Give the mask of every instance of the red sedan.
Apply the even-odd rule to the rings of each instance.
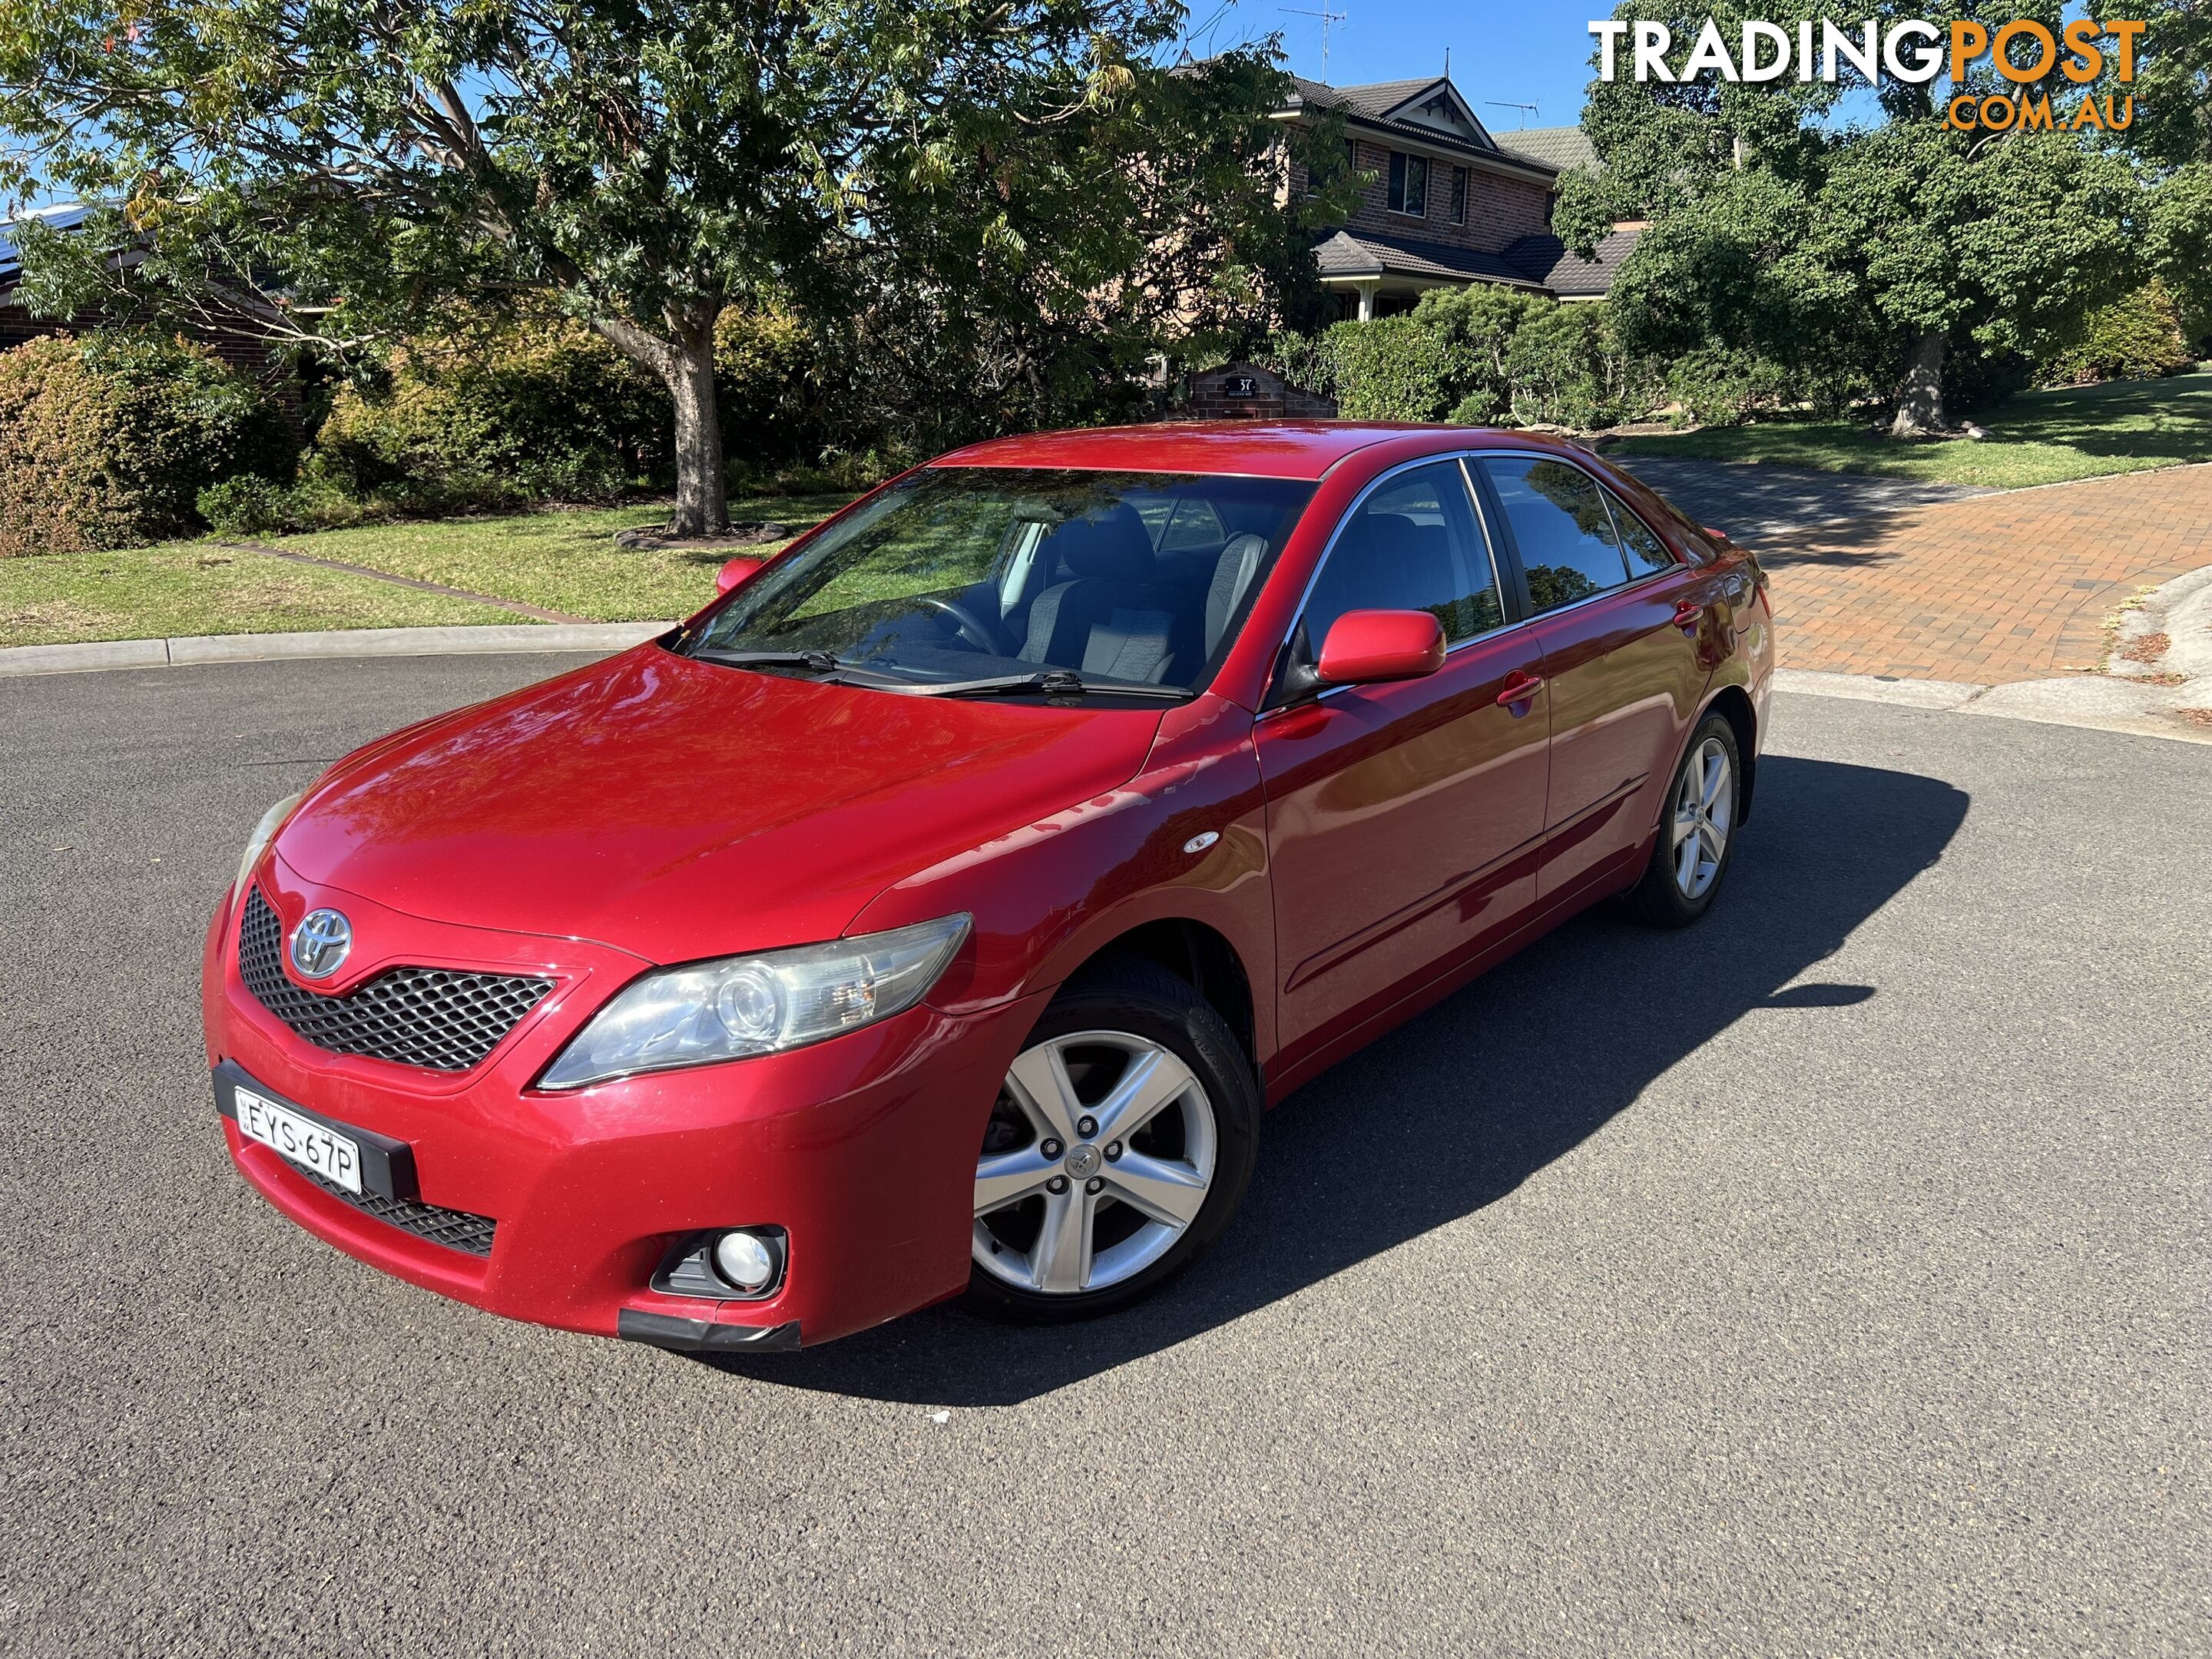
[[[1251,1176],[1262,1108],[1592,902],[1618,895],[1661,926],[1692,923],[1713,902],[1752,799],[1774,650],[1764,579],[1753,559],[1585,452],[1528,436],[1468,429],[1319,424],[1166,426],[1045,434],[980,444],[905,474],[831,519],[684,625],[622,655],[369,744],[263,818],[206,938],[204,1030],[229,1150],[246,1179],[303,1228],[389,1273],[503,1316],[684,1349],[763,1351],[825,1341],[961,1292],[1009,1316],[1053,1319],[1122,1306],[1185,1267],[1229,1222]]]

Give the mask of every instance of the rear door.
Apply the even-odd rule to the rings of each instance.
[[[1387,473],[1348,513],[1314,580],[1299,622],[1316,656],[1329,623],[1349,609],[1427,609],[1443,623],[1449,647],[1443,667],[1425,679],[1342,689],[1262,714],[1255,732],[1267,786],[1272,869],[1277,909],[1279,1030],[1286,1066],[1351,1030],[1462,955],[1501,934],[1533,904],[1546,795],[1547,720],[1540,695],[1500,703],[1501,693],[1541,673],[1541,652],[1529,629],[1510,628],[1495,561],[1459,460],[1444,459]]]
[[[1486,454],[1474,464],[1542,652],[1552,738],[1545,847],[1538,878],[1539,897],[1566,893],[1637,846],[1649,830],[1713,665],[1700,640],[1706,573],[1678,562],[1658,536],[1589,471],[1553,455]]]

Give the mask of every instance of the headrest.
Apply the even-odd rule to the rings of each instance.
[[[1266,539],[1256,534],[1247,532],[1231,536],[1217,560],[1206,600],[1205,639],[1209,654],[1219,641],[1254,578],[1267,549]]]
[[[1139,513],[1127,502],[1118,501],[1095,507],[1084,515],[1064,521],[1053,533],[1048,545],[1078,578],[1142,580],[1153,574],[1154,558],[1150,536]]]
[[[1384,512],[1364,512],[1353,521],[1345,539],[1362,553],[1388,557],[1414,543],[1420,526],[1409,515]]]

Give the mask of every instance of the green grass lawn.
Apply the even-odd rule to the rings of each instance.
[[[729,552],[627,549],[614,544],[617,531],[666,522],[666,505],[642,504],[622,508],[559,511],[500,517],[388,525],[270,538],[271,544],[290,550],[526,603],[595,622],[682,618],[713,598],[714,574]],[[797,532],[812,526],[851,498],[843,495],[756,495],[731,501],[733,520],[781,521]],[[785,544],[780,540],[737,550],[770,554]]]
[[[2201,371],[2168,379],[2021,393],[1978,420],[1990,437],[1899,444],[1848,422],[1767,422],[1666,435],[1626,438],[1606,447],[1607,454],[1681,456],[1754,462],[1946,483],[2012,488],[2212,460],[2212,373]]]
[[[526,625],[532,619],[502,609],[214,545],[212,541],[98,554],[64,554],[0,560],[0,647],[147,637],[418,625]],[[624,549],[611,539],[617,530],[665,522],[665,504],[378,526],[268,539],[286,550],[501,598],[595,621],[653,620],[685,617],[713,597],[714,574],[726,554]],[[846,502],[843,495],[752,495],[731,502],[733,519],[779,520],[802,531]],[[743,551],[770,553],[784,544],[772,541]]]
[[[182,635],[425,625],[514,623],[526,619],[494,607],[405,589],[367,578],[198,544],[184,544],[112,552],[0,559],[0,647]]]
[[[0,646],[194,635],[439,624],[514,624],[528,620],[498,608],[198,543],[102,554],[58,555],[0,560]],[[2021,394],[1983,420],[1990,438],[1897,445],[1849,423],[1775,422],[1622,440],[1610,453],[1748,461],[1960,483],[2018,487],[2212,459],[2212,371],[2172,379]],[[665,505],[647,505],[380,526],[276,538],[286,549],[597,621],[680,618],[708,601],[723,553],[625,550],[612,541],[616,531],[665,521]],[[779,520],[801,531],[844,503],[845,495],[757,494],[732,501],[733,519]]]

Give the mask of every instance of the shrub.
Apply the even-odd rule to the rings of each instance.
[[[1795,408],[1800,403],[1799,389],[1785,368],[1753,353],[1710,349],[1687,353],[1668,367],[1665,379],[1667,395],[1681,405],[1686,416],[1702,425],[1738,425],[1756,414],[1779,412]]]
[[[1486,388],[1465,396],[1446,416],[1448,422],[1459,425],[1486,426],[1497,423],[1501,408],[1501,400],[1496,393]]]
[[[610,501],[673,483],[672,405],[665,385],[579,322],[555,319],[423,336],[393,351],[374,380],[339,389],[319,432],[307,490],[294,502],[295,518],[330,521],[349,501],[356,517],[421,516],[519,507],[546,501]],[[841,357],[798,321],[782,313],[729,311],[716,329],[718,406],[729,469],[738,475],[822,463],[837,407]]]
[[[1291,380],[1337,399],[1344,417],[1479,424],[1544,422],[1584,428],[1613,424],[1650,392],[1650,374],[1624,356],[1613,337],[1609,313],[1602,305],[1571,306],[1498,284],[1476,284],[1463,289],[1432,289],[1409,314],[1334,325],[1313,339],[1277,335],[1255,356]]]
[[[320,478],[358,499],[383,497],[402,510],[509,506],[541,499],[616,500],[634,489],[665,483],[672,476],[670,406],[661,384],[581,325],[565,319],[497,331],[426,337],[395,350],[375,384],[347,386],[337,393],[317,439]]]
[[[1272,334],[1251,356],[1251,361],[1281,375],[1288,382],[1324,398],[1338,398],[1335,358],[1325,343],[1324,333],[1304,335],[1286,331]]]
[[[1334,364],[1334,379],[1341,416],[1348,419],[1423,422],[1439,421],[1461,399],[1465,375],[1455,358],[1453,343],[1445,332],[1416,313],[1368,320],[1340,322],[1324,331],[1323,344]]]
[[[2193,355],[2186,341],[2179,305],[2162,283],[2154,282],[2087,317],[2080,339],[2047,359],[2038,369],[2037,382],[2045,386],[2075,385],[2109,380],[2157,378],[2185,372],[2193,367]]]
[[[1510,359],[1516,338],[1529,325],[1564,309],[1558,303],[1521,291],[1489,283],[1457,289],[1435,289],[1423,295],[1415,313],[1447,341],[1459,398],[1449,418],[1462,424],[1485,423],[1513,416],[1516,391]],[[1474,420],[1463,420],[1458,410],[1468,406],[1486,411]]]
[[[1555,305],[1529,315],[1511,337],[1505,363],[1513,415],[1521,425],[1547,423],[1585,429],[1616,424],[1621,416],[1615,388],[1608,376],[1607,345],[1601,312],[1596,307]]]
[[[197,503],[199,516],[215,531],[227,534],[254,536],[289,527],[290,520],[287,491],[268,479],[252,475],[240,475],[206,487],[198,492]]]
[[[139,544],[197,528],[196,499],[203,486],[241,473],[271,478],[289,477],[295,446],[289,427],[265,388],[199,345],[179,339],[118,332],[42,338],[0,355],[0,556],[110,549]]]
[[[715,340],[715,375],[721,425],[734,470],[755,471],[823,465],[828,447],[841,435],[851,435],[848,423],[855,405],[848,350],[786,313],[731,310],[718,321]]]

